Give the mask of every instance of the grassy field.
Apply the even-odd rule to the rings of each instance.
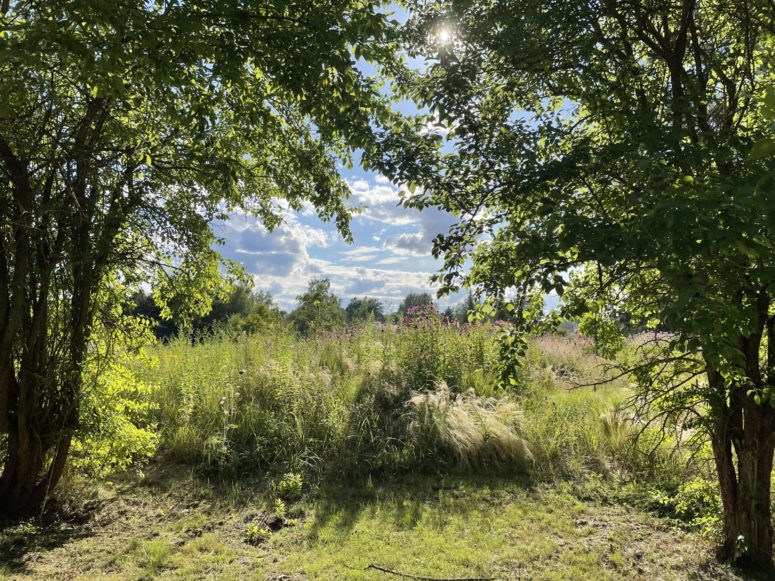
[[[102,401],[96,389],[92,406],[120,407],[131,423],[111,423],[106,431],[93,430],[76,447],[69,478],[39,517],[5,523],[0,531],[0,572],[8,578],[98,579],[399,579],[398,573],[426,578],[580,579],[740,579],[742,574],[714,563],[713,540],[718,528],[718,503],[705,449],[684,447],[675,433],[662,437],[624,406],[636,389],[627,377],[599,386],[575,387],[606,376],[604,363],[584,340],[551,336],[534,337],[514,387],[497,391],[497,326],[451,326],[424,314],[400,327],[371,326],[302,340],[279,328],[259,336],[221,336],[202,341],[180,339],[125,360]],[[116,465],[130,470],[109,474]]]
[[[186,467],[154,467],[143,479],[126,477],[102,484],[83,498],[78,520],[32,521],[5,529],[0,540],[1,570],[8,578],[95,579],[328,579],[379,580],[399,577],[366,567],[373,565],[401,573],[440,578],[483,577],[502,579],[742,579],[738,574],[715,563],[711,544],[698,534],[684,531],[676,522],[660,518],[601,489],[574,485],[537,485],[526,480],[462,477],[407,477],[373,486],[340,486],[321,489],[286,507],[286,518],[278,520],[267,481],[244,482],[231,486],[208,484]],[[248,542],[248,531],[255,527],[266,530],[257,540]]]

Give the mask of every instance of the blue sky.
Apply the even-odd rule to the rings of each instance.
[[[384,177],[357,169],[344,173],[352,192],[349,204],[363,210],[351,220],[354,244],[345,243],[332,224],[319,221],[311,204],[300,212],[283,211],[284,223],[270,234],[258,219],[235,214],[230,221],[216,226],[216,234],[225,239],[225,245],[219,249],[224,256],[241,263],[253,277],[256,289],[268,290],[283,309],[289,310],[297,306],[296,296],[304,292],[311,278],[330,278],[332,291],[342,299],[343,307],[354,297],[373,297],[384,301],[387,311],[394,310],[409,292],[435,292],[428,279],[442,264],[431,256],[432,240],[437,233],[446,232],[454,218],[450,215],[435,209],[419,211],[399,206],[399,188],[393,185]],[[461,295],[440,300],[443,307],[461,301]]]
[[[382,176],[356,168],[341,174],[349,183],[352,194],[349,205],[363,209],[351,222],[354,244],[345,244],[333,225],[321,222],[310,205],[300,212],[285,211],[283,224],[270,233],[254,218],[234,214],[230,222],[216,225],[216,234],[225,240],[225,246],[218,248],[224,256],[241,263],[252,276],[256,289],[269,291],[282,309],[291,310],[297,305],[296,297],[306,290],[309,280],[316,278],[330,278],[332,291],[341,298],[343,307],[354,297],[374,297],[384,302],[387,312],[394,311],[409,292],[427,292],[436,295],[428,278],[441,267],[441,261],[434,260],[431,254],[432,240],[439,233],[446,232],[454,220],[451,215],[432,208],[421,211],[400,207],[399,189]],[[461,302],[463,294],[442,298],[438,305],[444,307]],[[403,23],[408,15],[397,6],[387,6],[395,18]],[[397,110],[411,114],[418,111],[412,103],[396,103]],[[378,74],[375,68],[363,62],[358,65],[366,76]],[[414,58],[408,66],[423,68],[424,63]]]

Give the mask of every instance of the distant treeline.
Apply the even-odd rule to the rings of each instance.
[[[210,334],[219,329],[227,329],[235,333],[253,334],[276,325],[289,325],[303,335],[360,325],[369,321],[380,323],[401,323],[408,313],[418,309],[435,312],[436,316],[451,322],[468,323],[470,314],[480,306],[471,293],[456,306],[437,311],[431,293],[409,293],[394,312],[387,312],[383,302],[373,297],[352,298],[344,308],[341,299],[331,291],[329,278],[310,280],[306,292],[297,296],[298,305],[290,313],[281,310],[269,292],[238,285],[225,299],[213,298],[211,311],[207,315],[183,322],[171,306],[172,318],[163,318],[152,294],[141,291],[134,294],[125,308],[125,313],[149,319],[156,338],[165,340],[177,335],[182,331],[197,336]],[[628,312],[619,312],[614,322],[625,335],[633,335],[647,330],[645,323],[632,321]],[[513,316],[503,304],[494,310],[487,319],[513,322]],[[573,334],[578,330],[578,323],[564,320],[557,329],[562,333]]]
[[[325,278],[311,280],[306,291],[297,297],[298,305],[294,310],[288,313],[278,307],[269,291],[253,290],[243,285],[236,286],[225,299],[213,298],[211,311],[207,315],[183,322],[172,305],[170,318],[162,318],[162,309],[156,304],[152,293],[141,291],[134,294],[125,306],[125,313],[149,319],[156,338],[165,340],[177,335],[182,331],[196,335],[210,334],[218,329],[228,329],[233,332],[252,334],[277,324],[290,324],[301,334],[306,334],[362,324],[368,321],[397,323],[404,319],[410,309],[435,305],[430,293],[409,293],[394,312],[387,312],[383,302],[373,297],[354,298],[343,308],[341,299],[330,290],[330,281]],[[439,317],[466,324],[469,315],[478,305],[470,294],[464,301],[443,311],[436,311]],[[507,319],[509,314],[504,311],[501,318]]]

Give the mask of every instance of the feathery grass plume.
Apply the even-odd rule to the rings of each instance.
[[[643,422],[631,412],[616,408],[600,414],[600,420],[603,434],[607,442],[610,449],[616,454],[624,451],[626,447],[632,444],[633,440],[637,434],[638,426],[641,426]]]
[[[408,432],[420,455],[438,455],[450,457],[458,466],[468,469],[478,467],[510,467],[525,472],[533,462],[533,456],[527,444],[518,434],[515,428],[521,418],[521,412],[514,403],[507,398],[478,398],[471,389],[463,395],[459,394],[453,398],[446,383],[440,381],[434,390],[414,393],[407,405],[410,418]]]

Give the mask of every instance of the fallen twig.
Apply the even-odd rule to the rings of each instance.
[[[365,570],[374,569],[385,573],[401,577],[418,581],[495,581],[496,578],[492,577],[477,577],[455,578],[441,578],[435,577],[419,576],[403,573],[382,567],[372,564],[370,564],[363,569]],[[353,569],[355,568],[349,567],[347,567]]]

